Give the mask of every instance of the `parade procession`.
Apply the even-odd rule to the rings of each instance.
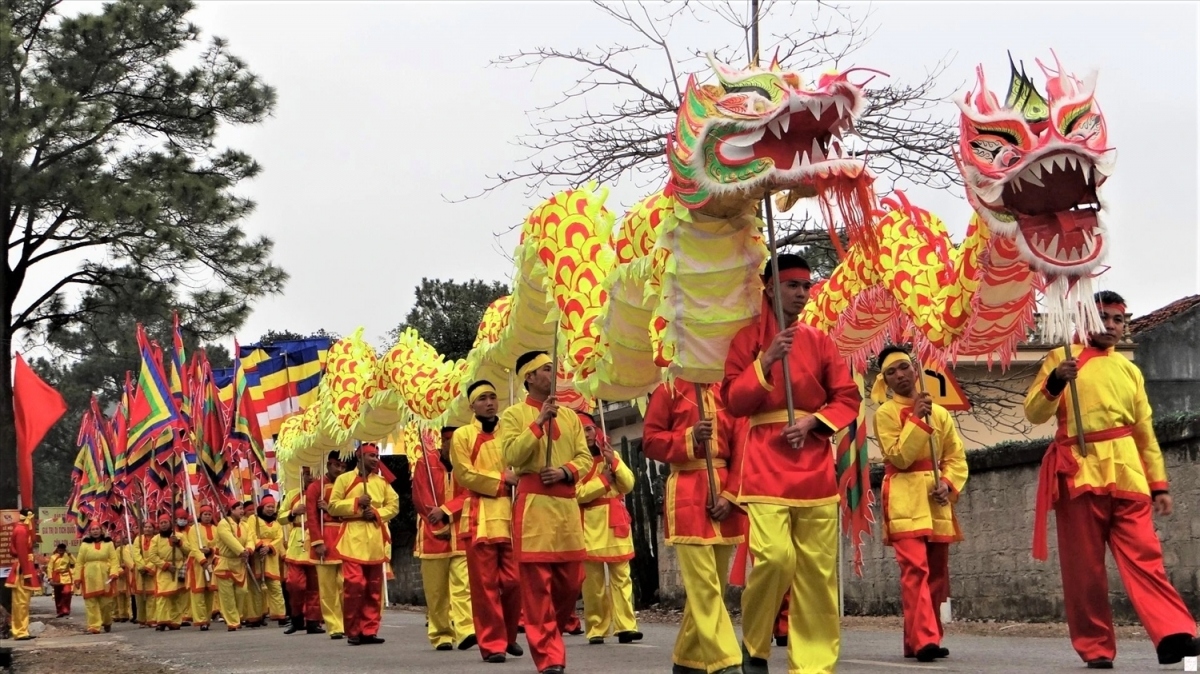
[[[882,179],[861,128],[876,110],[888,65],[832,60],[798,66],[760,46],[756,23],[748,56],[714,52],[672,63],[685,81],[657,159],[665,181],[623,210],[596,175],[538,192],[532,211],[495,216],[521,222],[507,293],[454,328],[475,334],[465,357],[448,357],[411,324],[374,346],[359,327],[347,336],[249,342],[190,324],[204,316],[171,308],[169,325],[124,318],[105,328],[136,351],[136,369],[115,357],[92,364],[121,393],[115,401],[93,385],[78,427],[66,504],[33,494],[48,469],[33,449],[69,409],[56,370],[15,361],[15,431],[19,498],[6,538],[9,642],[18,656],[52,641],[31,631],[31,608],[46,594],[45,616],[113,649],[149,639],[164,653],[248,648],[332,659],[312,670],[262,659],[235,671],[493,671],[492,664],[542,674],[668,670],[676,674],[820,674],[900,668],[960,671],[1034,671],[954,636],[957,549],[990,534],[961,517],[974,483],[959,408],[947,409],[928,375],[979,362],[983,380],[1006,377],[1030,342],[1041,346],[1014,404],[1022,423],[1050,429],[1039,462],[1008,498],[1030,504],[1011,554],[1042,566],[1066,631],[1049,649],[1065,669],[1123,669],[1117,651],[1155,670],[1193,671],[1200,652],[1191,575],[1169,573],[1179,556],[1163,552],[1161,521],[1190,507],[1172,486],[1143,372],[1122,349],[1132,315],[1146,314],[1110,282],[1113,244],[1135,225],[1112,214],[1104,191],[1119,179],[1113,137],[1100,102],[1120,97],[1064,49],[1005,55],[1003,43],[977,47],[1009,67],[953,66],[966,87],[936,109],[951,119],[952,190],[970,206],[966,227],[950,228],[895,181]],[[856,644],[858,632],[844,628],[847,584],[863,577],[874,544],[898,621],[883,641]],[[676,624],[649,624],[642,574],[660,572],[668,549],[683,601]],[[62,506],[76,536],[39,552],[39,507]],[[1132,639],[1114,616],[1109,586],[1118,580],[1142,630]],[[50,303],[20,318],[48,317],[47,340],[73,329]],[[779,224],[802,213],[811,221],[804,249]],[[166,179],[146,167],[113,173],[115,183]],[[201,343],[233,343],[231,363],[216,364]],[[633,437],[608,417],[621,408],[642,424]],[[476,223],[480,238],[453,246],[487,248],[496,223]],[[328,279],[376,273],[344,260]],[[251,303],[230,284],[213,306]],[[91,27],[67,23],[61,29],[86,43]],[[128,203],[103,216],[117,222],[138,210]],[[195,174],[234,170],[230,157]],[[135,235],[162,242],[170,229]],[[396,598],[403,582],[420,601]],[[352,291],[387,295],[384,284]],[[211,255],[197,244],[188,260]]]

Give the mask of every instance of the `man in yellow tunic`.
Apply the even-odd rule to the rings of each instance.
[[[61,618],[70,615],[71,601],[74,591],[72,571],[75,563],[74,556],[69,553],[66,544],[59,543],[48,561],[48,568],[56,609],[56,617]]]
[[[34,512],[27,508],[20,511],[20,519],[12,529],[9,546],[9,551],[14,560],[5,584],[11,591],[11,632],[15,640],[26,640],[34,638],[29,632],[29,608],[33,593],[41,589],[41,574],[34,561],[35,535]]]
[[[287,523],[285,536],[287,541],[284,556],[286,571],[285,588],[289,596],[290,622],[285,634],[290,635],[302,630],[309,634],[323,634],[318,577],[314,563],[310,557],[306,519],[307,507],[304,494],[312,480],[307,468],[302,471],[301,486],[291,490],[285,495],[281,508]]]
[[[251,530],[243,521],[244,505],[239,501],[232,501],[227,511],[227,516],[218,524],[215,545],[217,560],[215,571],[221,614],[229,632],[237,630],[242,627],[242,615],[248,604],[247,583],[255,582],[249,575],[249,560],[256,541]]]
[[[560,415],[553,391],[556,379],[551,358],[545,352],[529,352],[520,356],[514,366],[528,393],[524,401],[508,407],[501,416],[498,431],[505,461],[519,475],[517,500],[514,507],[514,546],[521,579],[526,635],[535,666],[540,674],[561,674],[565,671],[566,654],[557,616],[568,613],[581,592],[581,564],[587,554],[580,511],[574,486],[593,464],[579,420],[569,409]]]
[[[155,594],[158,612],[155,617],[157,631],[172,630],[180,630],[189,600],[184,583],[184,573],[191,548],[175,531],[169,510],[159,516],[159,534],[152,539],[151,551],[160,562],[155,574]]]
[[[336,450],[329,453],[326,464],[326,473],[321,479],[313,480],[305,492],[306,522],[309,533],[310,556],[316,568],[319,588],[318,596],[324,623],[331,639],[339,640],[344,638],[343,609],[344,581],[341,570],[341,560],[337,552],[337,545],[342,533],[344,524],[342,519],[330,514],[329,507],[336,479],[345,472],[345,466]]]
[[[329,514],[345,519],[344,528],[336,548],[342,563],[344,585],[343,606],[348,644],[353,646],[384,643],[384,639],[378,636],[383,600],[382,596],[386,565],[390,563],[391,545],[388,522],[399,513],[398,496],[391,486],[392,476],[380,462],[377,445],[368,442],[357,449],[359,463],[357,471],[340,475],[334,485],[329,506]]]
[[[1151,411],[1140,370],[1114,348],[1124,336],[1126,316],[1124,299],[1108,290],[1095,296],[1104,331],[1089,336],[1088,345],[1071,345],[1069,359],[1062,348],[1049,352],[1025,399],[1026,418],[1035,425],[1055,419],[1058,431],[1042,462],[1035,511],[1034,558],[1047,559],[1046,529],[1048,509],[1054,507],[1067,620],[1073,647],[1090,668],[1112,669],[1116,648],[1105,566],[1105,547],[1110,548],[1130,600],[1157,651],[1160,664],[1172,664],[1200,653],[1195,621],[1165,573],[1160,542],[1155,533],[1151,511],[1167,517],[1174,510],[1163,459],[1153,428]],[[1080,419],[1075,419],[1070,382],[1076,382]],[[1080,450],[1080,433],[1087,452]]]
[[[137,619],[141,627],[155,627],[158,613],[158,602],[155,594],[157,569],[162,563],[154,551],[154,540],[157,536],[156,526],[153,520],[147,518],[142,524],[141,534],[135,538],[131,551],[134,563],[133,571]]]
[[[451,443],[451,459],[454,477],[468,492],[460,525],[460,534],[466,549],[473,621],[482,659],[494,663],[505,662],[507,655],[520,656],[524,651],[516,641],[521,612],[521,598],[517,577],[517,565],[513,555],[511,525],[512,513],[510,490],[517,482],[515,473],[505,467],[500,444],[494,435],[498,424],[498,398],[494,386],[489,381],[476,381],[468,387],[467,396],[474,415],[472,423],[454,431]]]
[[[114,583],[116,592],[114,599],[113,618],[114,622],[129,622],[132,617],[132,600],[134,577],[134,565],[131,545],[126,539],[126,533],[119,527],[115,526],[112,531],[112,538],[120,566],[120,574]]]
[[[262,577],[261,591],[257,595],[259,603],[255,606],[256,610],[270,620],[276,620],[281,626],[287,618],[282,588],[283,576],[282,558],[283,554],[283,531],[277,517],[275,497],[269,493],[261,498],[253,526],[253,534],[257,537],[255,554],[259,560]]]
[[[190,542],[191,550],[187,564],[187,577],[186,581],[193,620],[202,631],[208,631],[217,596],[217,585],[214,573],[215,557],[215,543],[218,525],[214,521],[214,513],[211,505],[205,504],[200,506],[198,514],[199,522],[188,528],[183,537]]]
[[[885,545],[893,546],[900,573],[905,655],[926,663],[950,654],[940,643],[944,634],[939,607],[949,596],[949,544],[963,539],[953,508],[966,483],[968,470],[962,441],[951,413],[933,402],[928,392],[918,392],[916,376],[920,376],[907,351],[897,346],[886,346],[878,356],[880,375],[871,395],[880,405],[874,417],[876,434],[886,468],[882,491]],[[935,461],[941,478],[935,480]],[[889,388],[893,395],[889,401],[885,395]]]
[[[594,463],[585,477],[576,486],[577,499],[583,511],[585,540],[587,548],[583,582],[584,616],[589,644],[602,644],[611,629],[622,645],[642,639],[634,612],[629,560],[634,556],[630,517],[624,502],[624,495],[633,491],[635,480],[633,473],[607,445],[600,445],[596,424],[590,415],[578,413]]]
[[[99,521],[93,521],[88,528],[88,535],[81,542],[76,564],[76,572],[81,580],[81,593],[84,597],[87,631],[92,634],[111,631],[113,619],[113,601],[115,594],[115,583],[120,573],[119,559],[111,538],[105,535]]]
[[[246,585],[247,599],[242,611],[242,626],[250,628],[257,628],[266,625],[267,608],[264,594],[266,587],[265,562],[266,550],[258,542],[261,538],[261,521],[258,516],[258,505],[254,499],[247,498],[243,500],[243,528],[248,531],[251,538],[251,552],[249,560],[249,567],[252,577]]]

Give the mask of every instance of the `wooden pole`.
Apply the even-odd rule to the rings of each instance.
[[[1073,411],[1077,434],[1077,440],[1079,452],[1082,457],[1087,457],[1087,450],[1082,423],[1081,411],[1078,396],[1076,379],[1069,380],[1069,386]],[[1071,351],[1069,343],[1064,343],[1063,350],[1067,361],[1075,361]]]
[[[939,465],[934,436],[931,434],[929,438],[929,447],[933,473],[935,484],[940,483],[940,474]],[[924,369],[920,361],[916,356],[911,356],[911,363],[916,370],[917,384],[919,393],[923,395],[926,391],[924,384]],[[931,417],[927,415],[923,420],[928,424]],[[880,376],[883,376],[881,372]]]
[[[711,436],[704,444],[705,459],[709,486],[709,496],[708,500],[710,508],[715,508],[717,495],[717,485],[711,450],[713,445]],[[698,408],[699,421],[704,422],[707,418],[704,402],[704,387],[699,383],[694,383],[694,391]],[[714,415],[714,427],[716,420]]]

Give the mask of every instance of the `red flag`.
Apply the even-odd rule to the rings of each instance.
[[[17,441],[18,477],[22,507],[31,508],[33,504],[32,496],[33,486],[33,451],[48,431],[67,410],[66,402],[58,391],[42,380],[26,363],[20,354],[16,354],[13,396]]]

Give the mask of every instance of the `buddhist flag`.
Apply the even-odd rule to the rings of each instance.
[[[139,324],[137,328],[137,337],[141,360],[138,382],[129,409],[127,446],[129,454],[126,462],[129,470],[143,468],[153,452],[153,441],[158,439],[169,426],[178,420],[170,389],[163,372],[161,362],[147,338],[143,327]]]

